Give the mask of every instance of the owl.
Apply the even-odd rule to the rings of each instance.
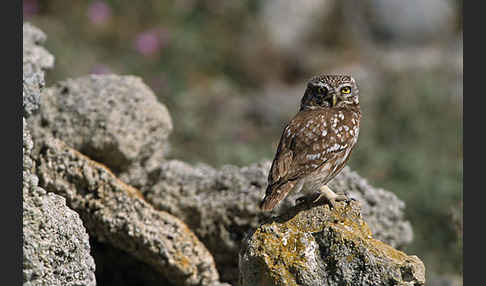
[[[357,142],[361,117],[359,101],[359,91],[354,79],[348,75],[320,75],[309,80],[298,112],[284,128],[268,177],[268,184],[265,196],[260,205],[263,211],[271,210],[291,192],[298,192],[302,190],[319,194],[314,203],[324,197],[333,208],[335,201],[349,200],[346,196],[334,193],[326,184],[340,172],[348,160]]]

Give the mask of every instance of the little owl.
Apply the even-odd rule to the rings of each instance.
[[[268,177],[268,185],[265,196],[260,205],[261,209],[265,211],[271,210],[292,191],[296,192],[302,190],[320,193],[315,202],[323,197],[333,206],[336,201],[348,200],[347,196],[334,193],[326,184],[338,174],[346,164],[358,138],[361,115],[359,101],[359,92],[355,80],[349,75],[323,75],[314,77],[308,82],[306,90],[301,100],[300,110],[287,125],[282,134]]]

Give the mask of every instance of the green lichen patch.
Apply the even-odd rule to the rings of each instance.
[[[361,216],[359,204],[354,201],[349,204],[339,203],[331,210],[328,205],[322,205],[307,209],[302,209],[278,218],[257,228],[249,240],[243,254],[245,258],[244,263],[255,263],[254,267],[247,267],[243,269],[252,269],[252,279],[248,280],[242,279],[242,285],[296,285],[391,285],[424,285],[424,267],[422,262],[414,256],[410,256],[384,243],[373,238],[370,229]]]

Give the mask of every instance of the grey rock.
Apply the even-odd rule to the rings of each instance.
[[[143,262],[151,266],[175,285],[219,285],[219,276],[214,263],[213,257],[192,231],[179,219],[163,211],[156,210],[146,202],[138,190],[124,183],[117,178],[103,165],[91,160],[54,137],[43,141],[42,151],[39,155],[37,173],[40,179],[40,185],[48,191],[58,194],[66,198],[68,205],[79,213],[90,235],[100,242],[109,244],[128,253]]]
[[[23,203],[23,285],[96,285],[95,274],[95,263],[90,254],[89,238],[78,214],[66,206],[65,199],[57,195],[47,192],[42,188],[38,186],[39,179],[35,174],[36,163],[33,157],[34,144],[25,118],[30,116],[39,108],[40,94],[44,85],[44,70],[53,66],[54,58],[40,45],[46,40],[43,32],[26,22],[23,26],[23,143],[23,185],[22,189]]]
[[[42,188],[38,186],[38,178],[33,172],[35,168],[35,162],[31,156],[34,143],[31,138],[24,118],[23,123],[23,236],[23,285],[96,285],[95,274],[95,263],[90,254],[89,238],[78,214],[66,206],[65,199],[52,193],[48,193]]]
[[[23,152],[23,172],[26,173],[24,172],[32,173],[34,168],[34,162],[31,157],[32,151],[34,147],[34,143],[33,142],[29,131],[27,127],[27,124],[25,118],[23,118],[23,144],[22,148]]]
[[[121,175],[124,181],[139,188],[146,199],[158,209],[166,211],[182,219],[199,237],[213,254],[223,281],[236,282],[238,273],[237,259],[243,238],[248,231],[257,227],[266,218],[286,212],[294,206],[298,194],[285,199],[274,212],[263,213],[258,209],[258,205],[264,194],[267,183],[267,175],[272,162],[267,161],[241,168],[228,165],[218,170],[203,164],[192,166],[181,161],[171,160],[162,163],[149,174],[145,174],[143,169],[133,169]],[[357,174],[346,167],[339,176],[329,184],[336,192],[346,192],[362,204],[365,219],[376,237],[395,247],[400,247],[412,241],[412,230],[408,221],[403,217],[404,203],[391,193],[371,186]]]
[[[45,42],[46,38],[45,34],[42,31],[28,23],[24,23],[23,26],[23,112],[25,117],[30,116],[33,112],[39,108],[40,100],[40,90],[44,87],[45,83],[44,77],[45,75],[45,70],[53,67],[54,63],[54,57],[45,49],[40,45]]]
[[[158,102],[153,92],[143,82],[140,78],[133,76],[101,75],[91,75],[76,79],[69,79],[46,89],[43,93],[41,100],[42,108],[32,121],[34,140],[41,140],[46,133],[64,141],[65,143],[93,159],[104,164],[116,173],[126,169],[132,164],[140,164],[149,169],[152,164],[160,161],[168,150],[167,138],[172,129],[172,122],[167,109],[164,105]]]
[[[265,171],[269,169],[268,162],[241,168],[229,165],[217,170],[205,164],[200,164],[195,167],[180,161],[172,160],[163,163],[148,176],[143,174],[144,169],[132,170],[130,174],[122,174],[122,178],[134,186],[140,187],[145,197],[155,208],[166,211],[183,220],[199,237],[213,254],[223,281],[230,281],[234,283],[237,281],[237,256],[242,238],[246,231],[259,225],[261,213],[256,202],[260,200],[262,195],[262,190],[266,184],[266,176]]]
[[[23,200],[23,285],[96,285],[95,276],[95,263],[90,254],[89,238],[77,213],[67,207],[64,198],[51,193],[44,195],[37,196],[24,191]]]
[[[38,178],[35,174],[35,162],[32,157],[32,153],[34,145],[34,143],[31,137],[28,126],[26,122],[25,118],[23,118],[23,144],[22,148],[23,152],[23,191],[24,195],[44,195],[47,193],[42,188],[38,187]]]
[[[267,221],[247,236],[244,240],[239,257],[240,277],[239,281],[241,286],[252,285],[387,285],[425,285],[425,267],[422,261],[415,255],[410,256],[372,237],[371,231],[361,216],[359,202],[340,202],[332,209],[327,205],[312,206],[304,204],[298,205],[291,209],[285,214]]]
[[[41,46],[47,39],[46,35],[38,28],[27,22],[23,24],[23,62],[30,62],[42,68],[52,68],[54,64],[54,58],[46,49]]]

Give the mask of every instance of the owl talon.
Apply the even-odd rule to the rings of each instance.
[[[331,209],[335,207],[336,202],[345,201],[348,205],[351,201],[355,201],[355,199],[351,198],[344,194],[339,194],[339,195],[335,193],[328,187],[327,186],[323,186],[319,195],[314,201],[314,203],[318,201],[323,197],[326,198],[329,203]]]
[[[335,199],[332,199],[328,200],[328,201],[330,209],[334,209],[335,208],[335,204],[336,200]]]
[[[356,201],[356,199],[348,197],[349,196],[341,194],[339,195],[336,194],[326,186],[326,187],[321,188],[325,191],[317,193],[316,193],[312,196],[302,196],[296,199],[295,201],[296,205],[304,203],[310,203],[314,204],[318,202],[323,199],[324,199],[328,202],[331,209],[334,209],[336,205],[336,202],[340,202],[343,201],[347,203],[345,204],[349,204],[353,201]]]

